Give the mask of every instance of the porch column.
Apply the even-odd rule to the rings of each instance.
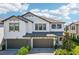
[[[33,48],[33,38],[31,38],[31,48]]]
[[[0,50],[2,50],[2,45],[0,43]]]
[[[5,48],[7,51],[7,39],[5,39]]]
[[[57,38],[55,36],[53,39],[53,45],[55,48],[56,40]]]

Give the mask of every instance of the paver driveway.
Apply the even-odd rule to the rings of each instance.
[[[33,48],[28,55],[53,55],[53,53],[51,53],[55,50],[52,48]]]
[[[17,51],[18,50],[3,50],[5,51],[0,51],[0,55],[15,55]]]

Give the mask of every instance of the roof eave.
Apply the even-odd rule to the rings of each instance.
[[[11,16],[4,20],[2,20],[2,22],[6,21],[13,17],[15,17],[23,21],[25,20],[23,20],[21,19],[16,16],[12,15],[14,16]],[[25,22],[26,22],[27,21],[25,21]]]
[[[64,22],[49,22],[52,23],[66,23]]]
[[[26,12],[28,13],[23,14],[22,17],[25,15],[28,15],[26,14],[30,13],[35,16],[40,18],[50,23],[54,23],[52,22],[47,20],[41,17],[30,12]],[[64,22],[58,22],[61,23],[66,23]]]
[[[28,21],[32,22],[32,23],[34,22],[30,20],[26,18],[25,18],[22,16],[20,17],[22,17]]]
[[[22,17],[25,15],[28,15],[26,14],[30,13],[35,16],[40,18],[48,22],[50,22],[41,17],[30,12],[26,12],[28,13],[23,14]]]

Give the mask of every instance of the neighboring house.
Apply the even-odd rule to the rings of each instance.
[[[68,32],[68,25],[64,25],[64,32]]]
[[[75,22],[74,22],[67,26],[68,30],[67,28],[67,32],[69,32],[69,36],[79,38],[79,21]]]
[[[0,50],[2,50],[2,47],[4,43],[3,41],[4,31],[4,26],[3,22],[0,21]]]
[[[3,21],[4,23],[4,37],[6,48],[7,49],[17,49],[23,46],[28,45],[29,45],[33,48],[50,48],[54,47],[54,45],[56,41],[57,39],[57,41],[61,41],[62,36],[63,38],[64,26],[64,22],[60,21],[45,17],[39,16],[36,15],[30,12],[27,13],[21,16],[12,16],[8,18]]]

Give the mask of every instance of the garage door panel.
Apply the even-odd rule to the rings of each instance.
[[[33,42],[33,47],[36,48],[52,48],[53,46],[53,40],[51,39],[34,39]]]
[[[30,45],[30,40],[18,39],[19,40],[12,39],[8,39],[7,42],[7,49],[17,49],[27,45]]]

